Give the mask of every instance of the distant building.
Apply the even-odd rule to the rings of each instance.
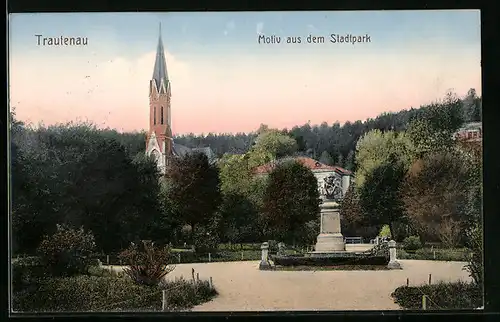
[[[325,178],[332,175],[337,177],[340,179],[342,191],[342,198],[348,190],[353,175],[351,171],[345,169],[338,166],[329,166],[311,158],[301,156],[303,157],[294,157],[284,158],[277,161],[269,163],[265,165],[260,166],[254,169],[254,174],[258,176],[267,176],[275,166],[281,162],[289,160],[293,160],[297,161],[306,167],[310,169],[318,180],[318,187],[322,187]]]
[[[176,157],[182,157],[188,153],[197,152],[205,153],[212,163],[215,159],[215,155],[209,147],[199,148],[191,148],[178,144],[174,142],[172,133],[171,94],[171,83],[167,71],[165,55],[161,35],[161,26],[160,31],[152,79],[150,81],[149,91],[150,111],[149,129],[146,140],[146,155],[154,157],[162,173],[164,174],[171,158]]]
[[[467,123],[454,134],[454,137],[458,139],[462,139],[463,140],[472,142],[477,141],[482,141],[482,123],[480,122],[473,122],[471,123]]]

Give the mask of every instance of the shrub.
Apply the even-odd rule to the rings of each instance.
[[[368,255],[378,257],[385,257],[388,263],[390,259],[390,256],[388,243],[382,243],[378,245],[376,245],[371,249],[365,252]]]
[[[449,218],[447,219],[443,219],[443,222],[440,223],[438,234],[441,241],[445,247],[451,248],[456,247],[460,244],[462,233],[462,228],[460,222]]]
[[[423,247],[419,237],[417,236],[409,236],[403,240],[403,249],[407,251],[415,251]]]
[[[150,241],[142,241],[142,243],[131,243],[128,249],[127,249],[120,254],[120,258],[129,266],[124,268],[124,272],[137,283],[139,284],[151,286],[158,285],[161,280],[169,273],[175,269],[175,265],[168,265],[172,262],[171,253],[169,247],[158,248]]]
[[[162,307],[162,290],[167,287],[168,293],[168,310],[187,309],[209,300],[217,294],[216,289],[211,289],[208,281],[201,281],[194,283],[183,280],[169,282],[152,287],[137,284],[127,278],[122,278],[111,276],[106,277],[88,276],[83,276],[44,279],[32,289],[27,289],[14,293],[13,300],[13,311],[32,312],[58,312],[91,311],[95,312],[114,311],[160,311]]]
[[[385,237],[389,238],[391,237],[391,233],[389,225],[384,225],[381,229],[379,235],[379,237]]]
[[[91,255],[95,247],[94,237],[91,232],[85,232],[83,228],[76,230],[64,225],[57,225],[57,230],[55,234],[49,237],[47,236],[43,239],[37,251],[40,257],[41,262],[46,268],[49,273],[55,276],[70,276],[78,274],[86,273],[88,269],[93,263]]]
[[[398,287],[391,295],[396,303],[404,309],[422,309],[422,298],[424,294],[428,296],[427,304],[427,309],[470,309],[479,307],[483,305],[482,290],[476,285],[472,283],[457,282],[455,283],[442,283],[430,285],[414,286],[410,287],[404,286]]]
[[[467,233],[467,245],[471,252],[472,250],[472,256],[470,256],[469,263],[465,267],[471,277],[477,285],[482,286],[484,278],[483,277],[483,233],[481,225],[477,225],[471,229]]]
[[[18,259],[12,262],[12,284],[14,291],[21,289],[28,286],[38,279],[42,278],[46,276],[46,270],[38,257],[27,257]]]
[[[51,278],[43,280],[37,287],[37,289],[32,291],[26,290],[14,294],[13,308],[17,311],[96,311],[114,309],[110,304],[117,303],[126,300],[132,300],[121,307],[133,308],[139,308],[145,305],[155,303],[157,308],[161,306],[161,292],[157,292],[156,299],[143,300],[138,297],[148,295],[152,290],[147,287],[134,284],[130,280],[116,277],[104,277],[88,276],[82,275],[82,276],[59,278]]]
[[[269,248],[269,252],[277,252],[279,250],[278,247],[279,242],[275,240],[269,240],[268,242]]]
[[[195,251],[198,253],[216,253],[218,249],[219,243],[219,237],[215,229],[212,229],[201,226],[198,226],[195,231],[194,236],[194,241]]]
[[[172,281],[163,281],[161,287],[167,290],[167,306],[170,311],[174,311],[183,309],[197,305],[208,301],[217,295],[218,293],[215,289],[210,287],[210,283],[206,280],[192,281],[187,281],[183,278]]]

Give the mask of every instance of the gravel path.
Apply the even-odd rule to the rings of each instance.
[[[174,271],[167,276],[171,279],[181,276],[191,279],[191,267],[200,275],[200,279],[207,279],[211,276],[220,295],[213,300],[196,307],[191,311],[265,311],[288,310],[398,310],[399,308],[389,296],[399,286],[406,284],[406,278],[410,279],[410,285],[417,285],[427,283],[429,274],[432,273],[432,282],[461,280],[469,281],[468,273],[462,269],[465,263],[461,262],[448,262],[413,260],[400,260],[403,270],[380,271],[262,271],[258,270],[258,261],[218,263],[186,264],[177,265]]]

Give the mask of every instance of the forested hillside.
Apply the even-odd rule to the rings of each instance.
[[[371,130],[376,129],[383,131],[389,130],[400,131],[404,130],[411,120],[421,111],[433,105],[431,104],[417,108],[408,108],[395,113],[384,113],[375,118],[362,121],[348,122],[342,125],[338,123],[330,124],[325,122],[320,125],[305,124],[284,130],[297,140],[299,153],[308,155],[327,164],[333,163],[352,170],[356,143],[361,136]],[[202,136],[192,134],[177,136],[175,142],[191,147],[203,147],[210,146],[219,157],[226,153],[245,153],[251,146],[258,133],[267,126],[261,124],[261,128],[254,133],[222,134],[210,134]],[[481,120],[481,100],[474,89],[470,89],[463,101],[464,122],[473,122]]]

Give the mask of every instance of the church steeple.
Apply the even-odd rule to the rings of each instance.
[[[161,22],[159,25],[159,36],[155,61],[153,73],[152,80],[154,80],[159,93],[163,93],[166,89],[168,92],[169,82],[168,75],[164,50],[161,34]]]
[[[165,173],[165,167],[169,164],[169,159],[173,154],[173,146],[171,122],[171,85],[168,77],[166,65],[165,54],[161,36],[161,23],[160,25],[159,36],[155,61],[152,79],[150,81],[149,101],[150,109],[150,121],[146,152],[147,155],[154,155],[162,172]]]

